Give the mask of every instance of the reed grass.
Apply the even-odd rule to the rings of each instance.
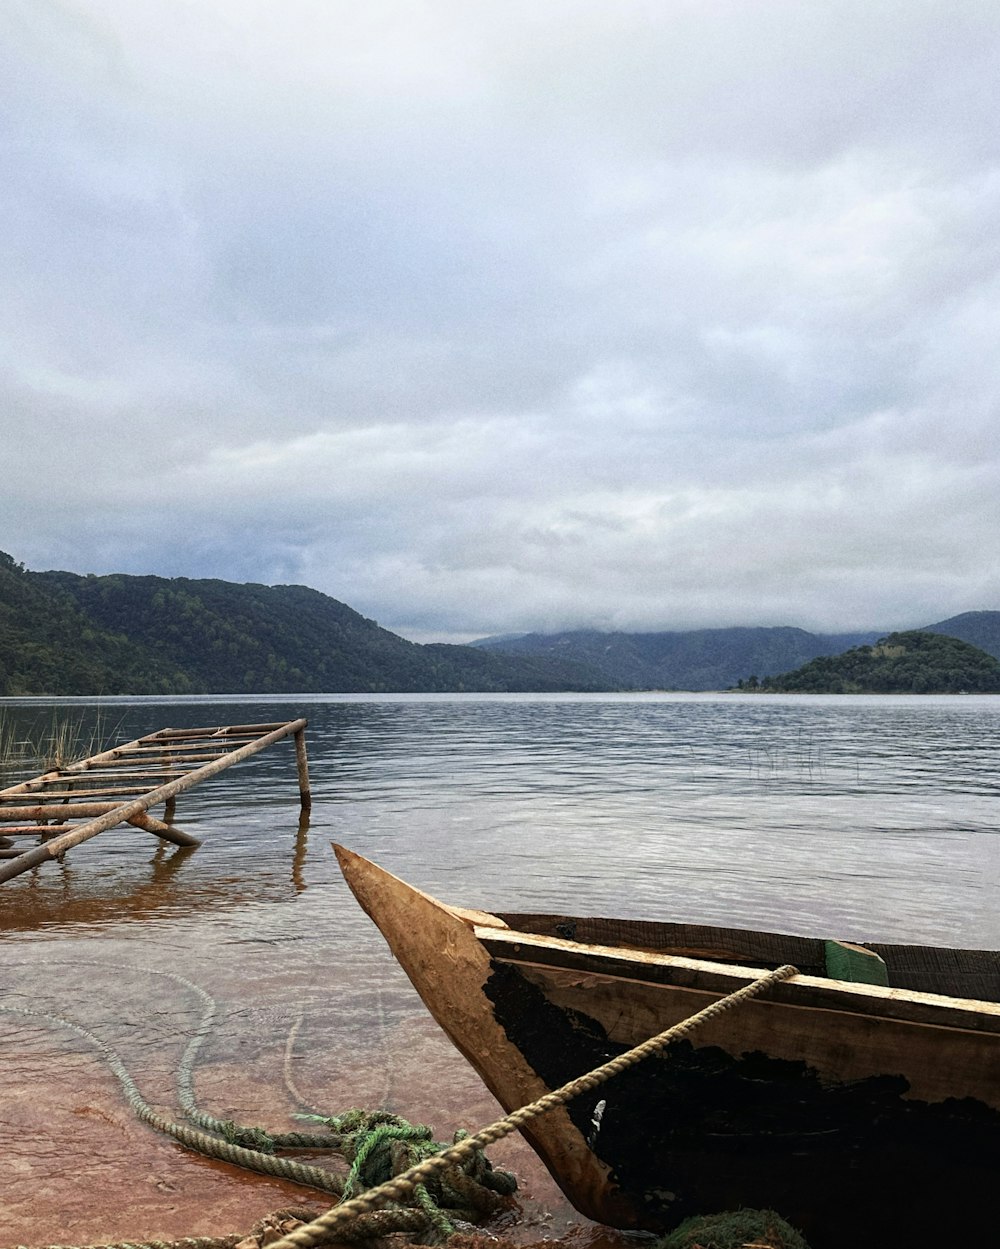
[[[0,708],[0,769],[10,769],[22,764],[25,757],[27,742],[20,736],[18,727],[4,708]]]
[[[55,708],[47,719],[41,718],[27,728],[0,706],[0,773],[45,772],[64,768],[99,751],[108,737],[109,732],[104,713],[98,709],[96,717],[91,712],[70,714]]]

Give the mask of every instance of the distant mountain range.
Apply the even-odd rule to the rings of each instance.
[[[480,639],[473,646],[510,656],[559,658],[583,664],[620,689],[711,690],[728,689],[755,676],[759,679],[791,671],[819,657],[839,654],[852,648],[874,644],[889,631],[817,634],[793,627],[734,627],[672,632],[630,633],[585,630]],[[921,628],[925,631],[959,638],[1000,659],[1000,611],[981,611],[965,613]]]
[[[384,629],[337,600],[304,586],[275,586],[148,576],[83,576],[66,572],[31,572],[0,551],[0,694],[106,695],[131,693],[520,692],[662,689],[704,690],[729,688],[746,679],[788,672],[815,658],[875,642],[880,633],[812,634],[797,628],[738,628],[652,633],[606,633],[583,631],[484,639],[470,646],[412,643]],[[1000,658],[1000,612],[970,612],[925,628],[965,640]]]

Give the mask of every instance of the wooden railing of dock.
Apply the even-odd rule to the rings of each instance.
[[[176,798],[182,792],[286,738],[294,738],[301,807],[308,811],[311,801],[305,738],[306,719],[273,723],[184,729],[166,728],[0,791],[0,861],[0,883],[65,854],[70,849],[109,829],[126,823],[180,846],[197,846],[200,840],[172,826]],[[14,843],[26,838],[41,842],[29,850],[19,850]],[[164,805],[163,820],[149,814],[150,807]]]

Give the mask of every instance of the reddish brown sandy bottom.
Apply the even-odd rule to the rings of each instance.
[[[314,1206],[318,1213],[334,1203],[323,1194],[197,1155],[138,1121],[126,1103],[121,1088],[94,1051],[47,1028],[27,1021],[6,1034],[4,1102],[0,1116],[5,1157],[0,1216],[0,1246],[86,1245],[125,1240],[165,1239],[246,1231],[262,1216],[285,1206]],[[412,1120],[431,1124],[439,1139],[449,1139],[456,1125],[474,1129],[498,1118],[502,1111],[430,1020],[417,1016],[399,1023],[385,1039],[392,1055],[392,1072],[373,1067],[370,1053],[325,1072],[307,1050],[293,1062],[293,1085],[330,1112],[385,1103]],[[588,1222],[570,1207],[530,1148],[516,1135],[489,1150],[494,1165],[516,1172],[519,1184],[517,1207],[486,1230],[521,1245],[553,1239],[586,1249],[620,1249],[626,1237]],[[303,1128],[289,1117],[296,1108],[283,1076],[283,1053],[271,1043],[250,1043],[237,1059],[209,1055],[195,1069],[198,1103],[212,1113],[280,1131]],[[178,1119],[170,1060],[151,1064],[148,1054],[142,1068],[133,1071],[145,1095],[162,1113]],[[340,1170],[337,1156],[295,1154],[305,1160]]]

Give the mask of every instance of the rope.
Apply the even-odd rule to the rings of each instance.
[[[300,1106],[311,1112],[316,1121],[325,1121],[325,1117],[303,1094],[297,1084],[292,1070],[295,1057],[295,1048],[304,1020],[304,1012],[300,1009],[286,1039],[283,1060],[283,1081],[290,1098]],[[385,1004],[381,987],[375,984],[375,993],[379,1044],[382,1051],[382,1069],[386,1072],[381,1094],[372,1097],[372,1103],[385,1106],[392,1104],[393,1066],[393,1054],[388,1040]],[[299,1114],[298,1118],[310,1117]]]
[[[19,1016],[69,1030],[99,1050],[123,1089],[128,1104],[139,1119],[196,1152],[268,1175],[286,1179],[341,1197],[352,1189],[363,1191],[409,1169],[418,1162],[447,1147],[434,1143],[430,1127],[413,1125],[390,1112],[350,1110],[340,1117],[301,1116],[337,1130],[333,1133],[291,1133],[270,1135],[262,1129],[242,1127],[199,1112],[199,1119],[219,1127],[223,1140],[162,1116],[146,1102],[116,1050],[74,1021],[24,1008],[0,1007],[0,1013]],[[447,1206],[454,1217],[473,1222],[477,1217],[494,1213],[504,1197],[516,1190],[516,1179],[505,1171],[495,1171],[479,1150],[460,1165],[454,1164],[438,1178],[431,1193],[423,1183],[410,1190],[417,1207],[378,1212],[378,1216],[356,1218],[346,1236],[350,1239],[367,1239],[394,1231],[425,1232],[429,1225],[441,1240],[455,1233],[454,1223],[442,1207]],[[274,1155],[273,1144],[288,1141],[298,1147],[316,1148],[316,1141],[329,1142],[353,1164],[347,1177],[315,1166]],[[253,1147],[258,1138],[263,1148]]]
[[[364,1194],[349,1199],[269,1245],[268,1249],[308,1249],[324,1241],[343,1236],[343,1225],[374,1210],[385,1201],[402,1201],[435,1172],[462,1162],[475,1149],[484,1149],[509,1135],[531,1120],[566,1103],[581,1093],[589,1091],[676,1041],[684,1038],[701,1025],[798,973],[796,967],[785,965],[760,977],[677,1024],[599,1067],[503,1118]]]
[[[286,1159],[213,1136],[162,1116],[146,1102],[120,1057],[112,1047],[80,1025],[70,1020],[24,1008],[0,1007],[0,1013],[25,1017],[70,1030],[99,1050],[124,1091],[128,1104],[139,1119],[197,1152],[265,1174],[289,1179],[337,1196],[343,1194],[344,1178],[322,1168]]]
[[[493,1172],[482,1151],[539,1116],[596,1087],[693,1032],[697,1027],[798,973],[795,967],[786,965],[765,974],[663,1032],[471,1135],[456,1131],[455,1143],[426,1157],[365,1193],[347,1198],[323,1214],[274,1239],[274,1222],[269,1222],[268,1249],[309,1249],[327,1240],[378,1236],[412,1222],[412,1231],[425,1230],[428,1224],[441,1236],[455,1230],[430,1197],[425,1182],[436,1177],[439,1184],[462,1192],[462,1175],[497,1192],[504,1192],[505,1172]],[[263,1173],[284,1176],[343,1197],[349,1190],[341,1176],[212,1137],[158,1115],[145,1101],[117,1053],[111,1047],[75,1022],[23,1008],[0,1007],[0,1013],[19,1015],[68,1028],[102,1052],[138,1118],[189,1147]],[[201,1026],[184,1051],[185,1068],[178,1076],[186,1113],[198,1115],[225,1130],[236,1126],[205,1115],[194,1106],[191,1072],[195,1056],[214,1017],[214,1004],[205,990],[171,973],[161,973],[180,981],[208,1002]],[[214,1238],[188,1238],[171,1242],[123,1242],[100,1249],[236,1249],[244,1237],[229,1236]],[[408,1132],[398,1132],[389,1152],[397,1171],[401,1148],[413,1150],[414,1140],[425,1140],[430,1129],[415,1129],[401,1120]],[[312,1115],[298,1116],[341,1129],[354,1126],[357,1111],[334,1120]],[[369,1157],[389,1134],[384,1132],[371,1144],[356,1138],[355,1163],[364,1146]],[[378,1207],[392,1201],[402,1203],[416,1199],[417,1206],[385,1212]],[[350,1185],[361,1177],[361,1166],[356,1164],[347,1180]],[[389,1213],[395,1221],[390,1228],[382,1221]],[[383,1120],[396,1118],[380,1111],[375,1114]],[[339,1133],[334,1138],[343,1146],[346,1138]],[[65,1246],[51,1246],[47,1249],[72,1249]]]
[[[161,1116],[145,1101],[119,1055],[111,1046],[71,1019],[19,1007],[0,1007],[0,1013],[35,1020],[71,1031],[98,1050],[121,1085],[129,1105],[140,1120],[202,1154],[341,1196],[347,1184],[362,1192],[405,1170],[447,1146],[433,1142],[430,1127],[416,1127],[388,1111],[349,1111],[334,1119],[315,1114],[295,1116],[323,1124],[327,1131],[275,1133],[222,1120],[199,1109],[194,1101],[193,1074],[197,1053],[215,1021],[215,1002],[205,990],[178,974],[127,965],[93,962],[97,967],[123,966],[132,971],[165,975],[195,994],[202,1003],[202,1021],[184,1049],[177,1076],[178,1096],[187,1117],[216,1135],[209,1135]],[[517,1190],[514,1176],[494,1169],[479,1151],[461,1167],[454,1166],[439,1176],[430,1191],[425,1184],[414,1187],[411,1206],[361,1215],[341,1237],[351,1240],[364,1240],[401,1232],[440,1242],[455,1233],[451,1216],[473,1222],[483,1215],[495,1213],[503,1197]],[[276,1147],[338,1150],[352,1165],[349,1177],[275,1156]],[[246,1238],[190,1238],[190,1242],[177,1242],[177,1249],[233,1249]],[[274,1224],[274,1215],[266,1230],[268,1243],[288,1229]],[[312,1219],[316,1211],[305,1211],[304,1219]],[[156,1249],[164,1242],[147,1242]]]
[[[388,1112],[349,1111],[345,1115],[322,1121],[339,1130],[354,1129],[341,1150],[352,1164],[344,1185],[344,1197],[365,1192],[407,1171],[419,1162],[449,1148],[434,1141],[431,1127],[413,1124]],[[494,1169],[482,1150],[477,1150],[460,1165],[453,1165],[437,1174],[425,1184],[416,1184],[412,1197],[440,1239],[445,1239],[455,1233],[454,1218],[474,1222],[494,1213],[504,1204],[502,1199],[516,1192],[517,1182],[511,1173]],[[469,1135],[460,1129],[451,1143],[456,1144]]]
[[[283,1078],[285,1087],[293,1101],[300,1106],[312,1111],[317,1110],[302,1094],[295,1082],[292,1070],[296,1041],[304,1020],[304,1011],[300,1009],[286,1039],[283,1060]]]
[[[232,1234],[215,1237],[188,1237],[172,1241],[150,1240],[142,1242],[127,1241],[81,1247],[64,1245],[51,1245],[46,1249],[235,1249],[249,1237],[261,1237],[276,1229],[279,1233],[289,1221],[300,1222],[313,1217],[314,1211],[302,1208],[289,1208],[274,1212],[259,1220],[247,1234]],[[27,1249],[24,1245],[15,1249]],[[273,1233],[269,1239],[274,1239]]]
[[[178,1099],[186,1118],[208,1132],[220,1136],[230,1144],[244,1147],[255,1153],[273,1155],[278,1147],[317,1150],[339,1150],[342,1145],[342,1138],[325,1133],[270,1133],[261,1127],[236,1125],[232,1120],[221,1120],[196,1106],[194,1090],[194,1069],[199,1051],[215,1024],[216,1006],[214,998],[198,984],[177,973],[128,963],[111,963],[98,960],[74,960],[75,965],[117,969],[165,977],[180,985],[200,1001],[202,1009],[200,1022],[184,1049],[177,1071],[177,1087]],[[80,1028],[73,1021],[57,1016],[43,1016],[39,1017],[71,1029]],[[57,966],[64,970],[65,964],[58,960],[39,960],[31,966]],[[101,1041],[87,1032],[86,1039],[104,1052],[111,1050]],[[220,1154],[204,1150],[192,1143],[189,1147],[216,1157]],[[290,1172],[283,1177],[295,1179],[295,1175]],[[298,1167],[295,1163],[288,1162],[288,1167]],[[14,1008],[0,1008],[7,1013]]]

